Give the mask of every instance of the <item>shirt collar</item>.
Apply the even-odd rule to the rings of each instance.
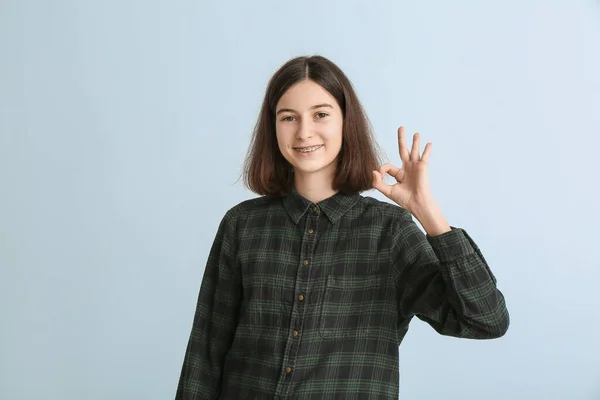
[[[318,210],[322,211],[331,222],[334,223],[359,201],[360,197],[359,193],[349,194],[344,194],[339,192],[328,198],[318,203],[313,203],[299,194],[294,188],[290,193],[284,196],[282,200],[283,204],[291,219],[297,224],[304,214],[309,210],[315,207]]]

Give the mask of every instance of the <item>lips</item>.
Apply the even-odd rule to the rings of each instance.
[[[309,153],[317,150],[322,147],[323,147],[323,144],[318,144],[320,145],[309,146],[301,147],[297,147],[293,149],[295,150],[302,153]]]

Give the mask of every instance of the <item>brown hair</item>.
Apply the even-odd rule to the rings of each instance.
[[[293,85],[308,78],[320,85],[334,97],[342,111],[343,119],[343,132],[342,147],[338,157],[338,164],[333,183],[333,189],[346,193],[362,192],[372,188],[372,171],[380,166],[379,151],[374,139],[369,121],[349,79],[337,65],[322,56],[292,58],[278,69],[269,81],[261,108],[244,164],[243,176],[245,186],[256,194],[270,196],[278,196],[288,194],[293,186],[292,166],[283,156],[278,147],[275,128],[275,108],[282,95]]]

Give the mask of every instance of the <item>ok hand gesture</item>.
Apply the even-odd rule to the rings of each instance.
[[[428,162],[430,157],[432,144],[428,142],[421,156],[420,151],[420,137],[419,133],[415,133],[413,137],[412,147],[410,153],[405,142],[404,127],[398,128],[398,144],[399,152],[402,163],[401,169],[389,163],[382,166],[377,170],[373,172],[373,187],[390,199],[405,209],[414,214],[416,210],[427,208],[433,201],[428,175]],[[389,185],[383,181],[383,177],[388,173],[395,178],[397,183]]]

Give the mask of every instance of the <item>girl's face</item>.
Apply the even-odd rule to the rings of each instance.
[[[280,99],[276,107],[276,135],[280,151],[287,161],[293,166],[295,175],[321,175],[325,178],[331,180],[334,176],[337,165],[337,158],[342,146],[343,117],[342,112],[334,97],[322,87],[311,80],[304,80],[290,87]]]

